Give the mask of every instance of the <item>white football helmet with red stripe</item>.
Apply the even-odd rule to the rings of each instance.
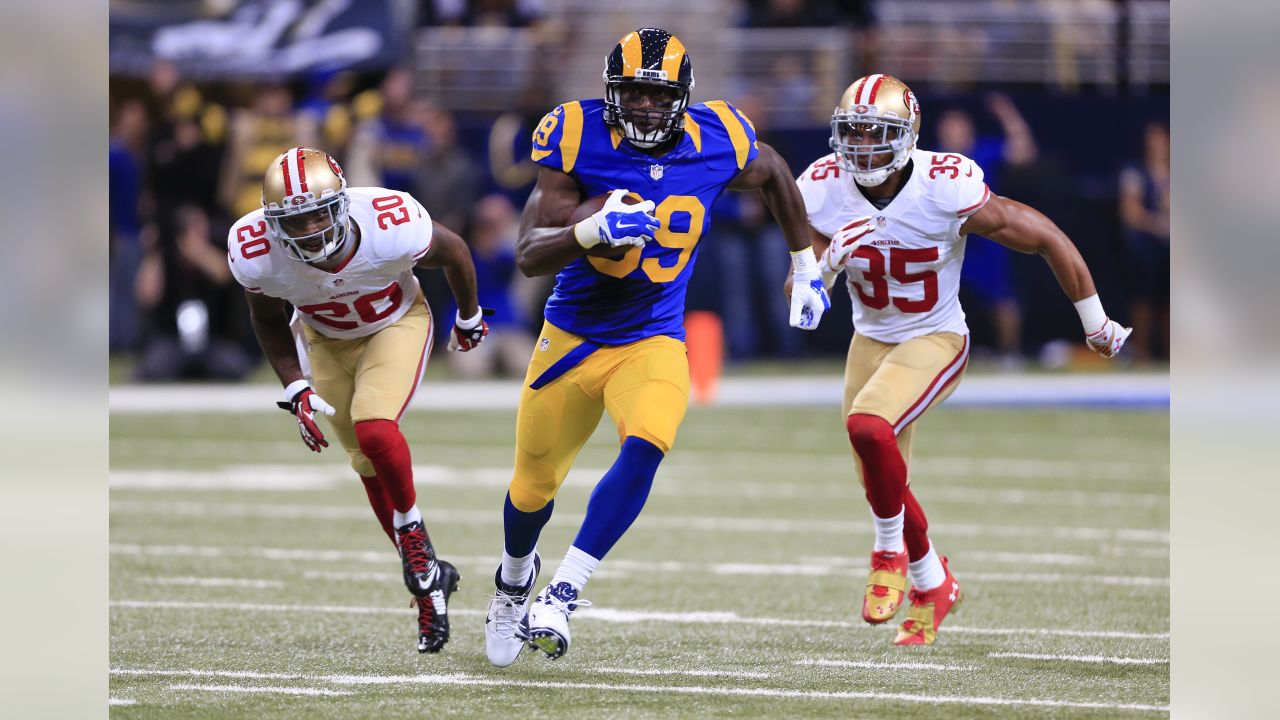
[[[851,174],[859,185],[869,187],[878,186],[908,162],[918,139],[920,124],[920,107],[914,94],[900,79],[884,74],[872,74],[858,79],[846,89],[832,115],[830,147],[834,150],[840,167]]]
[[[349,206],[346,181],[340,166],[331,156],[320,150],[296,147],[284,152],[270,163],[264,176],[262,202],[269,233],[292,259],[312,264],[333,257],[346,248],[350,236],[348,216]]]

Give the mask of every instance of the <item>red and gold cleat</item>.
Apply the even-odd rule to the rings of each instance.
[[[905,551],[898,552],[886,550],[873,552],[871,558],[871,568],[867,583],[862,610],[862,615],[865,621],[871,624],[880,624],[892,619],[902,605],[907,587],[908,556]]]
[[[914,588],[910,591],[911,606],[908,612],[908,619],[901,625],[894,641],[895,645],[928,645],[933,643],[936,637],[938,627],[951,611],[960,604],[962,597],[961,587],[947,566],[948,559],[944,556],[941,561],[946,572],[946,577],[943,583],[936,588],[925,591]]]

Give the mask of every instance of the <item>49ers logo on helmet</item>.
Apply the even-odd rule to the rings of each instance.
[[[326,158],[331,169],[335,174],[339,176],[343,176],[343,172],[341,168],[334,158],[330,155],[326,155]]]
[[[291,204],[295,205],[299,205],[303,204],[307,202],[307,197],[302,195],[297,195],[290,200]]]
[[[867,114],[870,108],[864,104],[860,104],[854,107],[854,113],[860,115]]]
[[[904,103],[910,110],[912,114],[920,114],[920,109],[917,99],[912,91],[908,89],[905,89],[903,99]]]

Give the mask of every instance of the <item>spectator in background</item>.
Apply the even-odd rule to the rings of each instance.
[[[484,177],[478,163],[459,145],[453,115],[446,109],[423,102],[415,103],[414,111],[429,140],[429,149],[416,170],[414,194],[435,220],[451,228],[467,227],[467,216],[479,196]]]
[[[1038,151],[1029,127],[1010,99],[1003,94],[993,93],[987,96],[987,108],[999,122],[1003,132],[1002,136],[978,136],[972,117],[958,109],[945,110],[938,117],[938,151],[955,152],[969,157],[985,170],[985,179],[992,192],[1001,192],[1000,174],[1003,169],[1029,165],[1036,159]],[[991,323],[1000,365],[1013,370],[1022,365],[1021,338],[1021,312],[1012,280],[1010,262],[1012,251],[983,237],[971,235],[967,241],[965,261],[962,270],[962,288],[979,302],[965,305],[970,308],[980,307]]]
[[[521,290],[527,279],[517,271],[514,248],[518,230],[519,215],[513,204],[504,195],[494,194],[485,197],[475,206],[470,227],[470,243],[476,274],[480,305],[495,311],[488,321],[491,333],[487,340],[463,357],[460,353],[449,354],[449,365],[458,376],[471,379],[489,376],[520,376],[524,373],[533,349],[534,337],[527,329],[527,305],[521,301],[525,294]]]
[[[230,217],[239,217],[261,207],[261,178],[268,164],[286,149],[297,145],[313,146],[317,140],[315,126],[304,117],[292,112],[292,95],[284,84],[265,84],[258,89],[252,107],[238,110],[232,117],[227,150],[221,170],[219,198]]]
[[[137,293],[139,303],[151,313],[148,333],[139,363],[135,368],[135,379],[145,381],[208,378],[228,380],[241,380],[252,367],[251,357],[235,336],[235,314],[240,306],[235,302],[240,296],[231,277],[221,233],[214,234],[206,212],[193,204],[175,210],[172,233],[154,233],[138,278]]]
[[[1130,265],[1129,281],[1132,292],[1130,311],[1133,334],[1128,343],[1134,350],[1134,359],[1141,362],[1155,358],[1166,361],[1169,357],[1170,227],[1170,138],[1168,130],[1161,122],[1151,122],[1144,130],[1144,160],[1139,164],[1128,165],[1120,172],[1120,213]]]
[[[140,336],[140,317],[134,294],[135,281],[142,261],[140,208],[146,161],[148,122],[146,106],[139,100],[130,100],[121,104],[111,127],[109,145],[109,350],[113,352],[136,349]]]
[[[350,145],[344,169],[351,186],[379,186],[413,194],[417,193],[416,174],[426,159],[431,141],[413,102],[413,77],[409,68],[399,67],[388,71],[375,96],[364,92],[355,102],[359,115],[372,115],[359,124]],[[376,96],[376,113],[369,113],[368,106]]]
[[[307,77],[307,94],[298,105],[298,111],[310,125],[316,126],[326,152],[345,163],[347,156],[347,150],[355,131],[356,117],[352,107],[348,102],[352,92],[355,76],[353,71],[328,68],[311,71]]]

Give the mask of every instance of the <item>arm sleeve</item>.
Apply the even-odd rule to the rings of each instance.
[[[982,208],[990,198],[991,194],[989,189],[984,180],[984,172],[977,162],[962,156],[960,171],[955,179],[956,185],[956,197],[954,205],[956,217],[963,219],[967,218]]]

